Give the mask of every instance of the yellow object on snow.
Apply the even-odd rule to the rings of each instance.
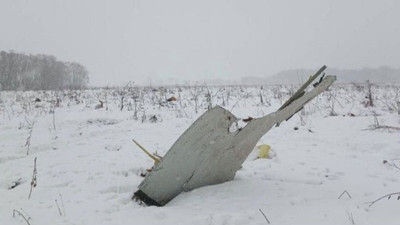
[[[266,144],[262,144],[264,145],[260,145],[256,147],[259,149],[259,153],[258,158],[269,158],[271,146]]]

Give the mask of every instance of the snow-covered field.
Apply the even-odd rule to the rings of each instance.
[[[265,214],[271,224],[400,224],[400,203],[397,199],[398,195],[383,199],[370,206],[371,202],[387,194],[400,191],[400,129],[400,117],[399,113],[400,87],[395,85],[375,85],[372,90],[374,107],[367,107],[366,88],[361,85],[335,85],[311,102],[291,119],[274,128],[261,139],[259,144],[269,144],[276,155],[270,159],[255,159],[256,149],[247,159],[233,181],[197,189],[180,195],[163,207],[149,207],[131,200],[133,193],[142,180],[141,174],[153,165],[153,161],[131,142],[132,137],[152,152],[163,155],[180,135],[210,106],[220,105],[242,118],[263,116],[276,110],[297,88],[289,86],[241,87],[194,87],[146,88],[132,87],[78,91],[52,92],[0,92],[0,225],[27,224],[23,217],[13,210],[21,212],[31,225],[58,224],[94,225],[147,224],[239,224],[268,224],[261,211]],[[28,200],[36,157],[37,184]],[[103,108],[95,109],[99,99],[105,103]],[[165,101],[174,95],[178,101]],[[121,111],[121,96],[124,107]],[[34,102],[37,97],[42,102]]]

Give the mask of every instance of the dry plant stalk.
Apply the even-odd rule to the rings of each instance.
[[[261,209],[258,210],[261,212],[268,224],[270,224],[270,222],[267,217]]]
[[[61,194],[59,194],[60,198],[63,211],[63,215],[65,216],[66,215],[65,211],[64,202]]]
[[[370,207],[376,203],[377,202],[385,198],[387,198],[389,200],[392,196],[396,196],[397,194],[397,200],[400,200],[400,192],[395,192],[393,193],[387,194],[371,202],[370,201],[369,207]]]
[[[133,139],[131,140],[143,151],[153,160],[154,160],[154,164],[157,165],[159,162],[160,164],[161,157],[158,157],[152,154],[148,151],[141,145],[136,141]]]
[[[29,155],[30,147],[31,143],[31,139],[34,125],[34,123],[33,121],[30,125],[29,123],[29,135],[26,140],[25,146],[27,146],[27,155]]]
[[[29,221],[30,217],[28,219],[19,211],[15,209],[13,211],[13,216],[15,219],[15,213],[18,213],[25,221],[28,225],[30,225]]]
[[[351,199],[352,198],[351,195],[346,191],[348,190],[344,190],[340,196],[339,195],[338,199],[342,199],[340,198],[345,194]]]
[[[33,174],[32,178],[30,191],[29,194],[28,199],[30,199],[33,188],[34,187],[38,186],[37,185],[37,175],[36,177],[37,173],[36,164],[37,157],[35,157],[34,162],[34,167]]]
[[[52,120],[53,124],[53,128],[55,132],[56,129],[55,118],[55,106],[53,106],[53,122]]]
[[[61,217],[62,215],[62,213],[58,203],[57,198],[55,201],[58,211],[60,215]]]

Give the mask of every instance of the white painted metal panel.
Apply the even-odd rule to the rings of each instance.
[[[281,110],[258,119],[254,119],[247,124],[244,128],[233,133],[228,130],[237,119],[233,114],[219,106],[213,108],[205,113],[188,128],[174,144],[161,161],[147,176],[139,187],[139,191],[134,194],[149,204],[164,205],[176,196],[183,191],[188,191],[200,187],[225,182],[233,179],[235,174],[262,136],[266,134],[274,125],[278,124],[287,119],[297,112],[309,101],[325,90],[336,80],[336,76],[327,76],[317,87],[292,102]]]

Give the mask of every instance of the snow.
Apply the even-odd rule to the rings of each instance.
[[[205,87],[173,87],[155,90],[147,88],[113,89],[55,92],[0,92],[0,224],[27,224],[20,215],[13,216],[14,208],[24,214],[31,224],[94,224],[98,225],[127,224],[268,224],[259,209],[264,212],[271,224],[352,224],[351,217],[356,224],[398,224],[400,209],[397,196],[379,201],[370,207],[370,202],[386,194],[400,191],[399,169],[383,161],[400,164],[400,144],[399,131],[394,129],[373,129],[377,119],[380,125],[400,127],[400,118],[395,107],[400,95],[399,86],[389,85],[373,86],[374,107],[364,107],[365,89],[351,85],[336,85],[310,103],[299,113],[267,133],[258,144],[269,144],[276,155],[270,159],[254,159],[257,153],[253,152],[231,182],[201,188],[181,194],[163,207],[149,207],[132,200],[133,193],[143,179],[140,175],[153,165],[153,161],[132,143],[133,138],[152,152],[164,155],[174,142],[208,107]],[[258,87],[209,87],[213,105],[222,105],[240,118],[259,117],[274,111],[285,101],[296,87],[286,86],[266,86],[262,90]],[[37,159],[37,184],[28,200],[35,156]],[[51,110],[57,97],[62,99],[60,107],[55,107],[55,130]],[[34,121],[29,153],[25,144],[30,132],[29,124]],[[199,93],[199,113],[195,113],[194,91]],[[95,110],[98,99],[107,100],[103,109]],[[125,95],[125,108],[120,112],[120,95]],[[171,96],[178,97],[178,102],[165,102]],[[148,120],[153,114],[159,119],[154,124]],[[330,116],[333,104],[336,116]],[[10,189],[19,179],[21,183],[14,188]],[[264,105],[260,103],[260,92],[263,96]],[[38,97],[43,101],[38,103],[33,102]],[[138,119],[134,116],[136,104]],[[345,190],[350,196],[345,194],[338,198]]]

